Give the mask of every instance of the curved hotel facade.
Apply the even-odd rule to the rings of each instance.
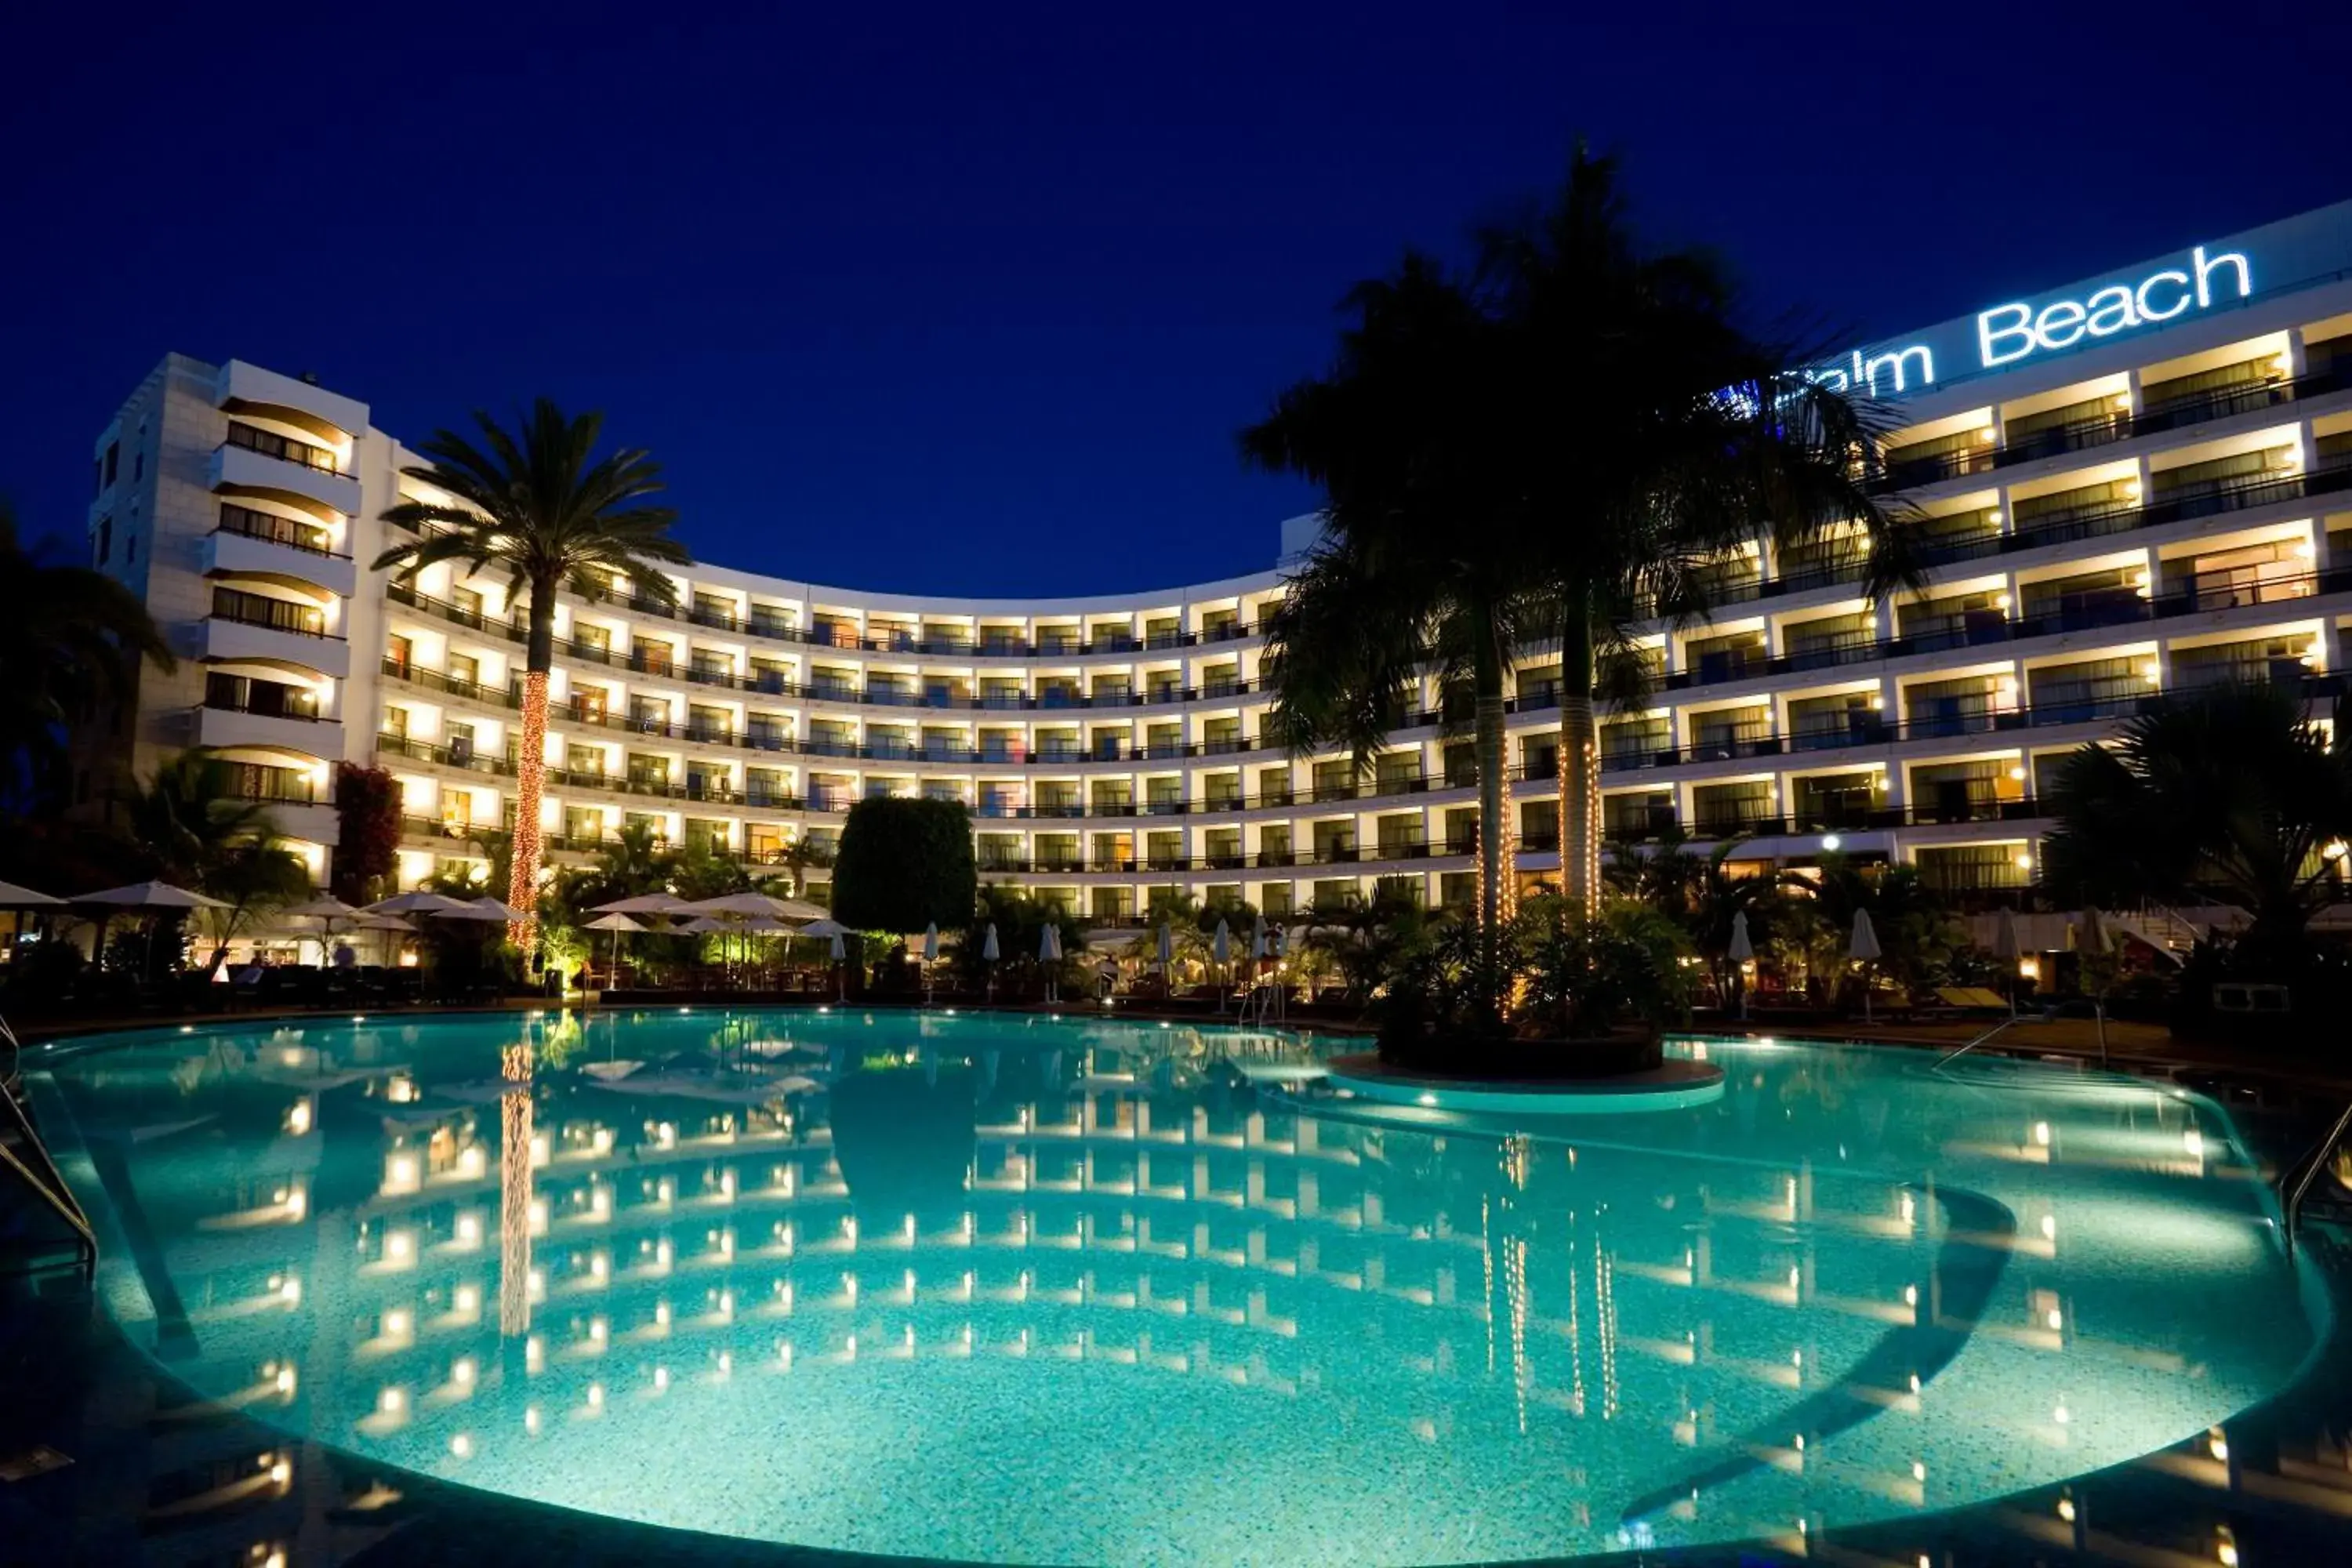
[[[1778,558],[1765,540],[1727,565],[1711,624],[1648,626],[1655,696],[1602,727],[1606,827],[1617,841],[1740,837],[1739,858],[1801,865],[1827,849],[1913,864],[1948,890],[1990,894],[2033,881],[2051,767],[2162,692],[2246,678],[2286,683],[2317,701],[2340,692],[2352,608],[2352,203],[2341,204],[1859,350],[1818,374],[1876,395],[1901,422],[1883,455],[1928,565],[1926,588],[1875,604],[1856,596],[1857,555],[1840,542]],[[1335,755],[1293,756],[1265,742],[1262,624],[1285,588],[1281,566],[1180,588],[1079,599],[953,599],[844,589],[712,564],[681,572],[678,610],[566,596],[558,613],[544,823],[553,865],[580,862],[629,824],[771,866],[798,839],[827,844],[862,795],[934,795],[970,805],[983,878],[1030,887],[1093,919],[1127,919],[1160,887],[1246,899],[1276,916],[1343,891],[1405,890],[1433,902],[1471,897],[1475,810],[1467,745],[1444,734],[1434,685],[1367,778]],[[141,592],[184,658],[177,674],[145,672],[130,763],[142,774],[174,747],[217,746],[323,874],[334,839],[333,762],[384,766],[404,791],[403,886],[480,850],[468,837],[510,821],[523,637],[499,582],[436,566],[408,589],[371,570],[414,457],[353,399],[234,359],[217,366],[167,356],[96,441],[91,559]],[[1542,878],[1556,868],[1556,656],[1530,652],[1515,672],[1509,742],[1518,872]],[[1285,525],[1285,557],[1311,538],[1312,519]],[[86,777],[93,801],[121,783]]]

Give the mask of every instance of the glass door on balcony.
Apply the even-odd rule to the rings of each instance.
[[[445,721],[444,734],[447,758],[454,766],[468,766],[475,755],[476,728],[471,722],[454,721]]]

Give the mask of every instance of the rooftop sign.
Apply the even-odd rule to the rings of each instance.
[[[1814,369],[1812,379],[1834,390],[1878,399],[1915,394],[1955,381],[2031,363],[2040,359],[2339,276],[2352,276],[2352,202],[2346,202],[2045,294],[2004,302],[1899,340],[1864,349]]]

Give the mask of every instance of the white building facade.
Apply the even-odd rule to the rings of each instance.
[[[1928,567],[1925,589],[1869,603],[1845,542],[1780,558],[1764,540],[1723,570],[1721,608],[1707,625],[1646,627],[1658,677],[1651,702],[1603,723],[1605,826],[1617,842],[1740,838],[1739,858],[1801,865],[1828,850],[1907,863],[1955,894],[1998,896],[2034,881],[2052,767],[2161,693],[2231,679],[2284,682],[2332,713],[2352,626],[2352,203],[2346,203],[1863,348],[1818,374],[1882,398],[1904,426],[1884,443],[1888,472]],[[1261,625],[1285,589],[1280,568],[1171,590],[1076,599],[951,599],[837,588],[719,565],[679,572],[678,610],[566,596],[558,611],[543,825],[552,867],[585,862],[629,823],[768,868],[797,840],[829,846],[851,801],[876,793],[950,797],[970,806],[983,879],[1027,887],[1095,920],[1132,918],[1160,888],[1246,900],[1276,916],[1338,896],[1391,889],[1433,902],[1471,899],[1475,808],[1466,740],[1446,733],[1433,682],[1371,773],[1267,744]],[[96,442],[91,560],[141,592],[184,659],[176,675],[145,672],[127,762],[142,776],[173,748],[216,746],[323,879],[336,835],[332,763],[381,765],[401,784],[403,886],[482,852],[474,837],[511,822],[523,631],[500,582],[436,566],[406,588],[367,566],[398,533],[381,521],[419,461],[352,398],[235,359],[218,367],[173,354],[144,380]],[[1555,658],[1531,653],[1515,672],[1509,742],[1517,868],[1525,879],[1557,872]]]

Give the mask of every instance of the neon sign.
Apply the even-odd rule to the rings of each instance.
[[[2076,289],[2069,294],[2006,302],[1923,331],[1907,341],[1857,350],[1809,372],[1810,380],[1835,393],[1876,399],[1919,392],[1939,384],[1939,373],[1994,371],[2248,299],[2255,292],[2251,248],[2221,250],[2198,245],[2176,265],[2157,266],[2137,277]],[[2280,261],[2280,254],[2270,254],[2266,268]]]
[[[2170,268],[2155,270],[2135,283],[2103,286],[2083,300],[2061,298],[2036,309],[2023,301],[2001,304],[1977,315],[1977,331],[1981,366],[1988,369],[2018,363],[2038,353],[2053,352],[2179,317],[2191,309],[2206,310],[2214,303],[2216,274],[2225,274],[2235,282],[2235,299],[2243,300],[2252,293],[2251,263],[2243,253],[2229,252],[2210,256],[2202,245],[2191,251],[2189,270]]]

